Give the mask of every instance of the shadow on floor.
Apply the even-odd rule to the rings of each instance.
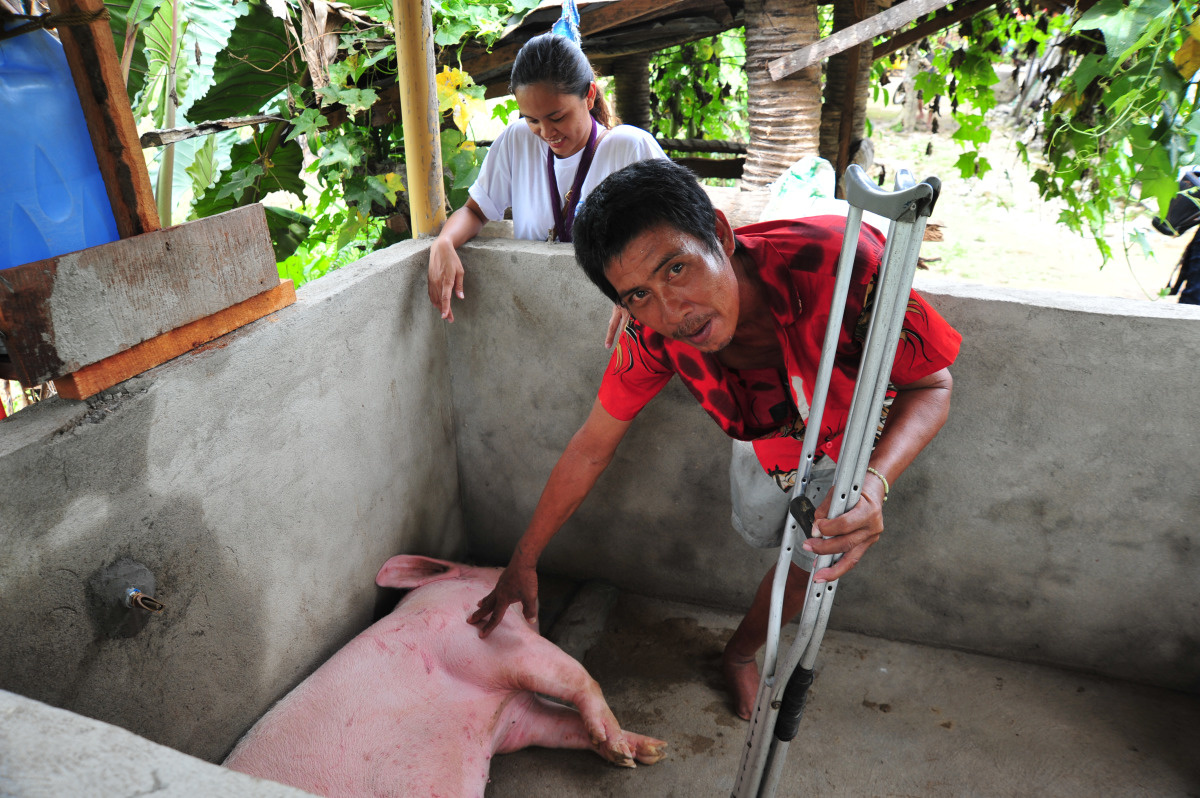
[[[1200,697],[1039,666],[832,631],[825,636],[805,719],[791,748],[778,796],[1080,796],[1200,796]],[[612,767],[590,752],[532,749],[495,759],[487,794],[490,798],[560,796],[655,797],[729,796],[744,743],[746,724],[735,716],[719,679],[719,655],[739,616],[622,593],[583,658],[624,728],[668,740],[670,754],[661,764],[628,770]]]

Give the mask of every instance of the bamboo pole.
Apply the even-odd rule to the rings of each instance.
[[[440,136],[440,118],[436,93],[434,89],[434,65],[430,0],[392,0],[396,37],[398,70],[408,193],[411,215],[411,226],[415,237],[437,235],[446,218]]]

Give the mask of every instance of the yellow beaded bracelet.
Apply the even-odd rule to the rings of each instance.
[[[886,503],[890,489],[888,480],[879,471],[872,467],[868,466],[867,472],[872,473],[880,479],[884,485],[885,493],[883,501]]]

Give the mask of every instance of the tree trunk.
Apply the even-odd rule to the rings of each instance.
[[[612,66],[612,73],[615,80],[616,100],[616,112],[622,123],[649,130],[650,124],[649,78],[649,53],[628,56],[615,60]]]
[[[857,48],[859,59],[854,86],[848,87],[848,78],[852,68],[851,57],[856,48],[830,57],[827,68],[820,128],[820,155],[837,167],[839,159],[840,133],[843,110],[847,105],[847,91],[854,91],[854,110],[850,135],[851,142],[863,138],[865,134],[866,112],[873,59],[871,42],[867,42]],[[835,0],[833,26],[835,33],[876,13],[877,7],[874,0]]]
[[[772,81],[767,68],[768,62],[814,42],[818,36],[816,5],[810,0],[747,0],[745,8],[746,32],[746,60],[750,138],[742,184],[743,191],[753,191],[769,184],[802,156],[817,153],[820,113],[819,66],[811,66],[781,81]]]

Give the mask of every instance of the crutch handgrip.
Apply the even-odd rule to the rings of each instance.
[[[843,175],[843,194],[850,205],[879,215],[892,220],[898,220],[918,202],[933,198],[934,189],[927,183],[920,183],[895,191],[885,191],[874,184],[859,166],[851,165]]]
[[[775,728],[775,735],[778,740],[789,743],[797,734],[807,701],[808,692],[814,680],[814,670],[800,666],[795,669],[784,691]]]

